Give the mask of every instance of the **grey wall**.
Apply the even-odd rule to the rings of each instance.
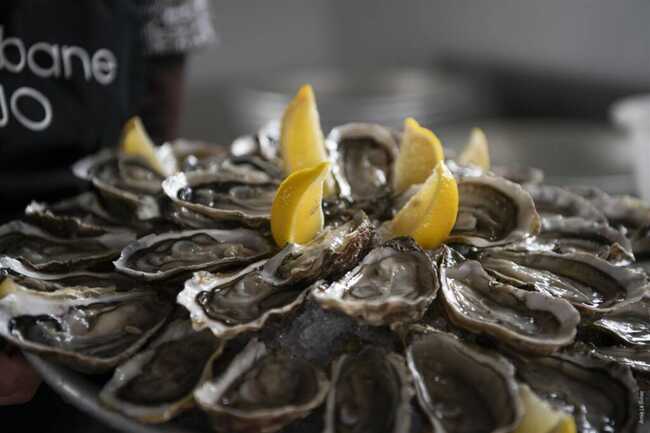
[[[275,71],[293,67],[322,65],[431,66],[437,59],[445,58],[501,64],[524,69],[642,87],[650,86],[650,1],[646,0],[488,0],[417,0],[401,1],[379,0],[283,0],[263,1],[238,0],[213,2],[214,20],[221,38],[221,45],[195,54],[190,63],[187,100],[182,125],[183,135],[228,140],[223,92],[233,78],[249,72]]]

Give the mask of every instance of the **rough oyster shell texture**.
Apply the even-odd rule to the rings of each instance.
[[[501,166],[488,171],[448,161],[459,185],[460,211],[452,236],[436,251],[424,251],[410,237],[382,241],[387,220],[417,191],[417,185],[396,196],[392,190],[393,163],[398,152],[399,133],[377,124],[347,124],[330,131],[325,142],[339,194],[324,203],[325,227],[311,243],[276,249],[269,241],[269,211],[283,172],[279,155],[279,125],[272,124],[234,142],[229,151],[200,142],[177,141],[160,148],[161,156],[179,171],[165,180],[142,160],[106,150],[79,162],[74,169],[94,191],[57,203],[32,203],[23,219],[0,227],[0,336],[13,344],[85,372],[114,372],[99,396],[106,406],[144,423],[182,423],[185,416],[195,416],[198,431],[280,432],[449,432],[513,432],[523,414],[518,389],[523,383],[553,407],[574,415],[578,432],[631,432],[638,416],[637,384],[648,389],[650,366],[650,317],[647,274],[639,269],[649,250],[649,205],[629,197],[612,196],[591,188],[566,189],[542,183],[544,173],[527,167]]]

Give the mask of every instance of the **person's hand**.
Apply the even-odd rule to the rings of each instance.
[[[9,347],[5,347],[4,350],[0,347],[0,406],[26,403],[32,399],[40,384],[41,380],[37,373],[25,359],[20,352]]]

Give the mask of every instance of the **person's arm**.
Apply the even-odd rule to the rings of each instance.
[[[155,142],[164,142],[177,137],[179,119],[182,103],[185,63],[188,52],[212,43],[216,40],[207,0],[146,0],[140,3],[144,19],[143,35],[146,53],[145,92],[139,114]]]

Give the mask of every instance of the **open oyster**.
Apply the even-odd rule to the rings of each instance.
[[[650,350],[650,299],[646,293],[645,297],[636,302],[621,306],[601,316],[590,325],[615,337],[625,344],[643,347]]]
[[[519,185],[499,177],[489,176],[466,177],[458,182],[459,202],[459,211],[456,224],[448,241],[479,247],[486,247],[511,243],[524,240],[537,234],[540,229],[540,221],[533,202],[529,194]]]
[[[537,210],[542,217],[561,215],[565,217],[579,217],[584,219],[604,223],[608,222],[605,215],[596,207],[587,200],[572,192],[560,187],[544,184],[527,184],[523,186],[532,197]]]
[[[162,184],[164,191],[171,200],[177,204],[216,220],[234,220],[249,226],[257,227],[269,224],[271,206],[277,187],[277,182],[269,182],[266,178],[257,176],[252,173],[248,175],[235,175],[227,173],[193,172],[189,173],[179,173],[166,179]]]
[[[270,316],[289,312],[304,300],[309,285],[320,279],[326,279],[347,271],[357,262],[362,253],[366,251],[372,238],[372,226],[365,215],[359,214],[355,219],[339,227],[326,229],[309,244],[302,246],[289,244],[267,261],[257,262],[238,272],[227,275],[216,275],[205,272],[199,272],[186,282],[184,290],[177,296],[177,301],[189,311],[196,329],[210,328],[217,337],[231,337],[240,333],[260,329]]]
[[[399,433],[409,431],[411,420],[410,401],[414,393],[404,358],[394,353],[386,353],[381,349],[368,346],[359,353],[342,355],[332,366],[332,381],[327,401],[325,428],[324,433],[352,432],[359,433]]]
[[[406,350],[408,365],[414,380],[419,403],[424,410],[435,431],[448,433],[465,432],[505,433],[514,430],[521,418],[522,411],[512,366],[501,358],[481,352],[469,346],[450,334],[429,330],[425,334],[413,333],[410,337],[410,342]]]
[[[519,184],[523,184],[527,183],[536,184],[542,183],[544,179],[544,172],[540,169],[528,166],[510,165],[505,166],[495,166],[490,169],[496,175],[502,177]]]
[[[358,204],[365,209],[372,210],[372,204],[378,200],[389,196],[393,174],[392,168],[398,152],[398,146],[395,134],[389,129],[376,124],[356,123],[351,123],[334,128],[327,137],[326,144],[331,158],[335,163],[332,168],[332,173],[338,186],[340,196]]]
[[[234,156],[258,156],[269,161],[277,161],[279,157],[280,123],[275,121],[272,121],[261,127],[258,132],[252,135],[245,135],[234,140],[230,147],[230,153]]]
[[[576,334],[576,328],[580,320],[578,312],[566,300],[553,298],[547,295],[518,288],[489,274],[477,260],[463,260],[446,248],[440,269],[442,290],[444,297],[444,303],[450,319],[458,326],[473,332],[491,335],[509,346],[529,352],[548,353],[572,343]]]
[[[594,187],[574,187],[571,191],[583,197],[594,206],[601,210],[609,221],[611,225],[617,227],[621,226],[626,228],[631,239],[634,252],[641,256],[645,256],[650,255],[650,206],[638,199],[633,197],[624,195],[620,196],[610,195]]]
[[[109,370],[130,357],[162,326],[173,306],[153,291],[133,290],[125,292],[93,291],[84,288],[70,289],[48,293],[32,290],[7,275],[0,285],[0,335],[23,349],[45,355],[83,372],[101,372]]]
[[[134,239],[135,235],[129,231],[115,231],[107,232],[98,236],[73,238],[67,237],[57,237],[39,228],[20,221],[13,221],[0,226],[0,256],[6,256],[17,259],[33,269],[54,272],[65,272],[111,261],[117,256],[122,248]]]
[[[549,252],[527,252],[500,250],[485,250],[480,259],[485,268],[516,285],[535,290],[548,295],[565,299],[571,303],[583,313],[604,313],[639,300],[649,288],[646,274],[627,268],[615,266],[604,260],[589,254],[578,252],[560,254]]]
[[[253,231],[245,229],[223,230],[194,230],[148,235],[128,245],[123,251],[119,259],[114,263],[117,270],[132,277],[147,280],[165,279],[198,270],[219,270],[239,268],[268,256],[273,252],[274,246],[264,237]]]
[[[146,220],[160,217],[160,209],[156,196],[161,193],[161,184],[163,177],[146,164],[141,158],[121,156],[114,152],[106,149],[79,161],[73,166],[73,171],[77,177],[91,182],[102,197],[104,205],[112,212],[125,217],[131,217],[135,215],[138,220]],[[163,159],[176,163],[170,147],[163,148],[167,155]]]
[[[542,230],[535,238],[521,245],[526,249],[554,251],[559,253],[579,251],[589,253],[604,259],[616,265],[629,265],[635,260],[629,239],[619,230],[612,227],[608,224],[576,217],[567,218],[560,216],[542,218]]]
[[[439,283],[434,267],[428,255],[410,238],[397,238],[371,250],[359,264],[342,278],[330,284],[317,284],[312,291],[312,297],[325,308],[333,308],[374,325],[379,325],[405,321],[415,321],[420,319],[436,295]]]
[[[167,421],[183,410],[193,406],[193,391],[202,382],[211,377],[211,360],[219,355],[223,348],[223,341],[216,339],[208,330],[197,332],[192,330],[191,323],[187,320],[179,319],[170,323],[163,332],[147,348],[116,368],[113,378],[104,386],[99,396],[102,402],[112,408],[140,421],[156,423]]]
[[[606,432],[631,433],[636,431],[638,414],[637,396],[638,388],[628,368],[580,355],[557,355],[529,358],[513,354],[509,357],[514,363],[518,379],[524,382],[541,398],[555,408],[569,412],[575,419],[578,433]]]
[[[215,430],[226,432],[275,432],[297,419],[303,418],[324,401],[329,387],[325,374],[307,362],[298,358],[291,358],[279,352],[269,352],[264,344],[253,339],[242,352],[234,358],[227,370],[215,380],[204,383],[194,393],[195,401],[211,416]]]

